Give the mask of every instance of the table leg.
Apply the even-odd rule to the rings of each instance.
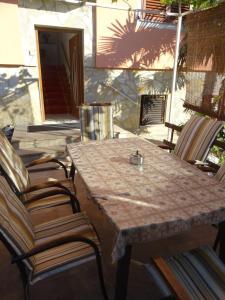
[[[130,262],[131,256],[132,247],[131,245],[127,245],[125,249],[125,253],[123,257],[119,259],[118,264],[117,262],[116,280],[115,291],[114,300],[125,300],[127,295],[127,289],[129,273]]]
[[[219,247],[220,245],[219,250],[219,256],[220,258],[223,262],[225,265],[225,222],[221,222],[220,224],[219,222]]]

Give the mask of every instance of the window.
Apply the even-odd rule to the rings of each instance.
[[[160,22],[172,22],[177,19],[175,18],[177,17],[167,16],[166,17],[166,12],[178,13],[178,5],[179,4],[175,3],[169,6],[161,3],[160,0],[143,0],[143,4],[142,7],[146,10],[154,10],[159,12],[158,14],[144,13],[143,18],[143,19],[151,21]],[[182,12],[188,11],[189,10],[189,6],[185,5],[182,5]]]
[[[140,119],[140,125],[143,126],[154,124],[160,124],[164,123],[165,118],[166,104],[166,95],[142,95],[141,98]]]

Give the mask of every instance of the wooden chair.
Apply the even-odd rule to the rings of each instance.
[[[163,299],[197,300],[217,300],[225,298],[225,267],[222,261],[217,256],[215,252],[208,246],[205,246],[167,258],[154,258],[151,264],[146,265],[147,270],[154,281],[161,290],[163,295]]]
[[[224,122],[211,119],[207,117],[193,115],[190,119],[182,129],[176,145],[174,145],[170,142],[163,141],[165,143],[159,147],[170,150],[173,150],[173,153],[182,159],[193,163],[193,162],[197,160],[204,161],[206,158],[212,145],[215,140],[218,133],[222,128],[224,124]]]
[[[85,104],[80,107],[80,114],[81,136],[81,140],[85,142],[91,140],[102,140],[106,139],[113,138],[113,126],[112,107],[110,103],[94,103],[90,104]]]
[[[65,191],[65,192],[75,194],[75,187],[72,179],[67,178],[64,180],[53,180],[49,181],[45,180],[41,183],[31,185],[30,175],[22,160],[17,154],[12,146],[3,134],[0,131],[0,170],[2,174],[6,179],[10,186],[16,194],[25,204],[29,200],[29,210],[38,210],[47,207],[51,207],[71,203],[72,208],[74,212],[77,210],[77,205],[74,201],[74,197],[69,201],[62,195],[54,198],[54,200],[50,198],[36,202],[32,203],[32,197],[36,196],[38,192],[43,191],[47,189],[54,188],[59,188]],[[46,158],[39,160],[39,162],[43,163],[52,161],[56,160]],[[37,163],[34,162],[28,165],[32,166]],[[66,177],[67,175],[66,171],[65,173]]]
[[[29,298],[30,287],[39,281],[71,268],[77,267],[96,258],[99,278],[104,299],[108,299],[104,284],[100,253],[100,244],[96,233],[93,227],[85,213],[77,213],[34,226],[27,210],[10,188],[4,178],[0,176],[0,238],[12,256],[12,263],[16,263],[20,271],[23,282],[25,293],[25,299]]]

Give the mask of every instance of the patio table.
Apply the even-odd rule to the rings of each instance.
[[[188,230],[196,225],[217,223],[225,219],[225,188],[213,178],[202,172],[195,167],[149,142],[140,138],[132,138],[118,139],[71,144],[67,146],[70,157],[83,180],[89,192],[91,197],[113,225],[116,238],[112,254],[113,260],[118,262],[115,295],[115,299],[126,299],[127,286],[132,245],[139,243],[165,238]],[[137,150],[144,155],[144,164],[140,166],[129,164],[129,156]]]

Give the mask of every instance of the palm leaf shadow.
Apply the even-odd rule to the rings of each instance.
[[[164,54],[167,53],[174,54],[175,41],[168,37],[168,31],[160,28],[158,23],[151,23],[150,27],[148,23],[139,23],[131,16],[129,14],[124,25],[117,20],[108,27],[112,34],[112,36],[106,36],[101,38],[98,50],[98,57],[99,61],[105,61],[109,67],[119,67],[125,64],[131,68],[148,68]]]

